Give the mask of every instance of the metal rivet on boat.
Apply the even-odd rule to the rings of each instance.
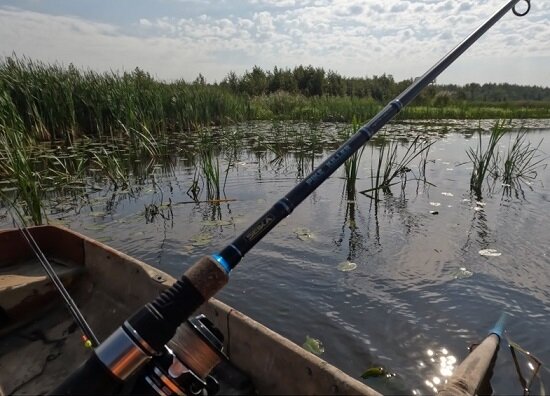
[[[159,274],[154,277],[154,278],[157,282],[162,283],[166,280],[162,275]]]

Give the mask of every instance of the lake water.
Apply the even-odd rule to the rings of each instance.
[[[472,168],[466,150],[479,144],[475,128],[489,129],[494,122],[470,123],[451,121],[436,125],[422,122],[395,124],[386,128],[390,138],[399,140],[398,156],[402,156],[417,133],[435,143],[430,148],[424,174],[419,167],[420,157],[408,165],[407,183],[402,186],[402,178],[376,201],[360,193],[351,198],[344,193],[344,171],[340,169],[258,244],[231,274],[230,282],[217,297],[302,346],[308,336],[321,340],[325,352],[320,356],[357,379],[369,367],[382,366],[392,375],[362,380],[384,393],[429,394],[440,388],[454,366],[466,356],[468,345],[481,340],[503,311],[510,315],[507,327],[509,338],[539,358],[543,363],[550,364],[550,344],[547,339],[550,328],[550,169],[538,168],[537,176],[508,187],[499,180],[483,187],[482,196],[477,198],[468,187]],[[178,277],[203,255],[220,251],[306,175],[339,145],[343,124],[285,124],[251,123],[217,131],[210,137],[215,141],[221,136],[239,136],[231,151],[214,143],[213,153],[219,162],[222,203],[207,202],[206,187],[195,149],[201,144],[191,138],[174,143],[170,157],[161,164],[152,163],[152,172],[144,176],[135,173],[129,188],[117,189],[102,176],[89,177],[85,197],[74,206],[74,196],[57,195],[49,201],[50,218]],[[522,393],[509,350],[501,348],[492,384],[498,394]],[[371,188],[371,167],[375,167],[380,145],[375,140],[363,153],[356,187],[358,191]],[[540,156],[550,153],[550,123],[546,121],[527,121],[527,140],[536,145],[542,140]],[[198,204],[192,202],[190,190],[194,178],[199,182]],[[499,148],[504,156],[514,132],[502,138]],[[337,266],[346,260],[358,265],[347,273]],[[501,255],[487,256],[479,253],[485,249],[494,249]],[[4,215],[0,225],[8,227],[11,221]],[[548,371],[543,371],[546,384],[550,384]]]

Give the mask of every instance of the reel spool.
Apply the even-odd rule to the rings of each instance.
[[[167,396],[174,395],[215,395],[219,389],[219,382],[209,374],[218,363],[227,358],[223,352],[223,335],[204,315],[200,315],[187,321],[178,328],[174,337],[168,342],[162,355],[155,357],[146,367],[130,393],[135,395],[141,394]]]

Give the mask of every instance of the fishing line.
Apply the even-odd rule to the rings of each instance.
[[[76,304],[66,289],[48,260],[32,235],[26,227],[21,228],[13,216],[12,218],[14,223],[23,236],[26,241],[41,264],[49,277],[61,295],[66,305],[77,324],[78,324],[86,339],[84,341],[87,347],[89,342],[91,347],[99,346],[99,341],[81,313]]]

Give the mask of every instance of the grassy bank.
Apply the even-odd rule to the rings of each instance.
[[[79,70],[71,66],[51,65],[20,58],[7,58],[0,61],[0,128],[17,130],[36,140],[59,140],[72,141],[75,137],[88,136],[124,136],[128,130],[145,131],[153,136],[158,136],[167,131],[183,131],[194,130],[201,126],[226,124],[247,120],[299,120],[351,122],[354,118],[358,120],[367,120],[376,114],[385,103],[376,101],[370,97],[328,96],[308,96],[280,91],[267,95],[253,96],[233,92],[223,85],[207,84],[200,80],[193,83],[178,81],[168,83],[156,80],[139,69],[129,73],[99,73]],[[450,101],[443,106],[413,105],[407,108],[399,115],[400,119],[550,118],[550,102],[506,102],[490,103],[454,102]]]

